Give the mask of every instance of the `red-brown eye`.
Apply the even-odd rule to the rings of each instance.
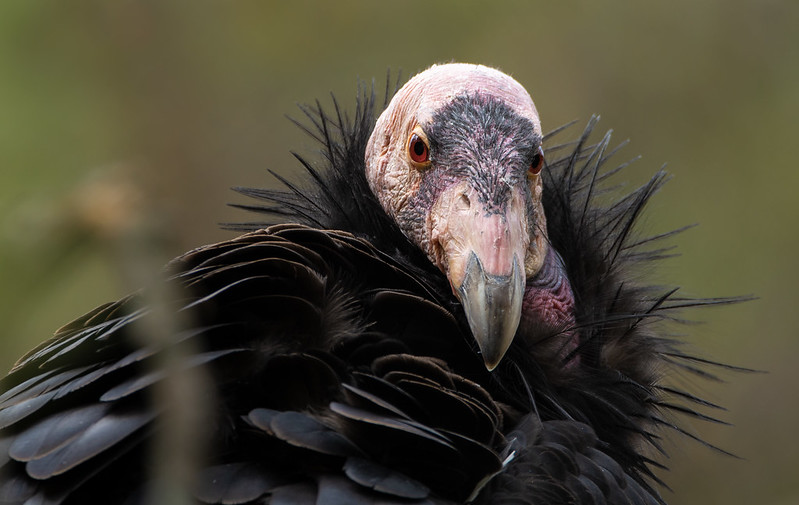
[[[528,175],[538,175],[541,171],[544,165],[544,155],[543,150],[540,145],[532,160],[530,166],[528,170]]]
[[[411,160],[416,163],[425,163],[429,161],[429,148],[425,142],[418,134],[414,133],[410,137],[408,149]]]

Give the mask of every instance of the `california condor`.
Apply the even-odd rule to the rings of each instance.
[[[667,250],[657,244],[674,233],[646,237],[635,227],[640,213],[667,177],[661,170],[640,188],[619,197],[608,185],[621,167],[609,168],[610,135],[590,142],[594,119],[574,142],[559,144],[544,134],[532,98],[518,82],[500,71],[477,65],[449,64],[430,67],[401,86],[377,119],[375,91],[361,87],[354,116],[307,107],[305,130],[322,145],[318,163],[298,156],[306,178],[282,180],[284,189],[238,189],[261,202],[238,206],[267,215],[264,222],[237,226],[245,235],[190,251],[166,265],[162,283],[100,307],[59,329],[53,337],[20,359],[0,385],[0,504],[151,503],[173,498],[207,504],[662,504],[655,472],[663,432],[680,431],[676,413],[712,419],[701,411],[715,406],[667,382],[668,371],[678,369],[704,376],[711,363],[684,353],[667,328],[683,308],[731,301],[682,298],[675,289],[647,285],[642,279]],[[175,460],[186,467],[172,468],[171,442],[180,439]]]

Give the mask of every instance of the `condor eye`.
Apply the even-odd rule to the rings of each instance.
[[[429,148],[425,141],[417,133],[413,133],[410,138],[408,148],[410,157],[413,162],[422,164],[429,161]]]
[[[541,171],[543,167],[544,163],[544,156],[543,149],[539,146],[534,156],[528,169],[528,176],[538,175]]]

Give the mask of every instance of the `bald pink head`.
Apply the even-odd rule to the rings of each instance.
[[[517,81],[496,69],[472,64],[446,64],[434,66],[410,79],[396,94],[377,121],[365,153],[366,174],[371,188],[388,214],[395,220],[407,237],[424,251],[433,263],[447,275],[454,292],[461,301],[489,368],[496,366],[510,343],[518,325],[525,281],[541,268],[547,248],[545,219],[541,203],[542,185],[538,172],[541,166],[541,126],[535,106],[529,94]]]
[[[378,119],[366,150],[366,162],[367,176],[372,189],[388,212],[394,217],[394,204],[403,202],[403,195],[412,188],[403,183],[419,182],[412,176],[407,181],[396,177],[391,164],[393,158],[404,151],[406,146],[399,144],[396,139],[407,139],[416,127],[430,122],[435,112],[454,98],[469,93],[495,97],[505,103],[521,116],[531,121],[537,133],[541,135],[540,121],[534,103],[528,92],[514,79],[501,71],[481,65],[460,63],[435,65],[411,78],[395,95],[386,109]]]

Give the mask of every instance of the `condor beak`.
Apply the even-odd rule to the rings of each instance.
[[[486,272],[478,256],[472,252],[466,265],[464,279],[456,292],[463,305],[469,325],[481,351],[486,368],[490,371],[496,368],[508,349],[515,335],[520,321],[525,282],[518,258],[514,257],[511,275],[494,275]]]
[[[464,183],[448,188],[439,196],[432,213],[433,242],[437,245],[435,259],[441,269],[447,274],[454,293],[462,303],[473,335],[479,347],[488,370],[494,370],[512,343],[520,321],[526,280],[524,264],[526,252],[530,243],[524,198],[521,190],[511,191],[511,196],[503,210],[487,209],[474,189]]]

